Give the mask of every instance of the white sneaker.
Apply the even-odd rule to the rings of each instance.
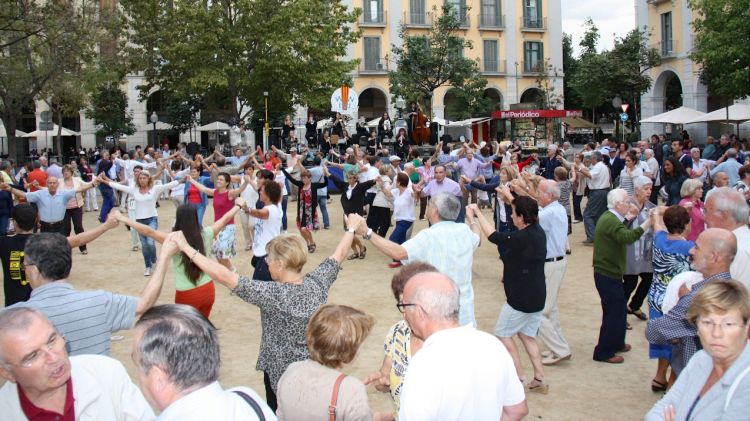
[[[147,267],[144,271],[144,276],[146,277],[151,276],[152,273],[152,269],[149,267]]]

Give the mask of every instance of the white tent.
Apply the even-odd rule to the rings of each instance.
[[[644,123],[653,123],[676,124],[687,124],[706,115],[705,113],[688,107],[683,106],[667,112],[643,119],[639,122]]]
[[[0,138],[6,138],[8,137],[7,132],[4,126],[0,120]],[[16,130],[15,135],[17,137],[22,137],[27,134],[26,133],[20,130]]]
[[[688,122],[690,123],[709,122],[716,121],[720,122],[725,121],[736,123],[750,120],[750,105],[744,104],[734,104],[726,108],[719,109],[692,120]]]
[[[33,137],[38,139],[46,137],[51,138],[57,135],[59,130],[61,136],[79,136],[80,134],[76,132],[59,126],[53,123],[53,128],[50,130],[37,130],[27,134],[26,134],[21,137],[29,138]]]
[[[227,131],[230,129],[229,125],[223,122],[217,121],[215,122],[209,123],[205,125],[201,126],[196,129],[198,131],[208,132],[215,131]]]

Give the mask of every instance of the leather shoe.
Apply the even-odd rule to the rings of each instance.
[[[562,356],[562,357],[552,354],[542,359],[542,364],[545,365],[554,365],[562,361],[569,360],[571,359],[572,355],[573,354],[569,354],[566,356]]]
[[[616,352],[618,353],[622,353],[629,352],[632,348],[633,347],[629,344],[625,344],[623,348],[620,350]]]
[[[624,362],[624,358],[621,356],[614,356],[606,360],[600,360],[598,361],[612,364],[620,364]]]

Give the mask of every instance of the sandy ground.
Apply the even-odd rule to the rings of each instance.
[[[592,355],[600,327],[601,311],[593,280],[591,264],[593,248],[582,245],[584,224],[574,224],[571,239],[572,251],[559,300],[563,331],[573,348],[573,359],[553,367],[547,367],[546,375],[551,387],[548,395],[531,394],[527,396],[530,413],[527,419],[564,420],[600,419],[619,420],[640,420],[660,396],[651,392],[650,383],[656,364],[647,358],[648,346],[644,336],[645,323],[629,315],[633,330],[628,332],[627,342],[633,345],[633,350],[625,355],[625,364],[615,365],[593,362]],[[373,247],[369,247],[366,260],[344,261],[342,271],[330,292],[329,303],[347,304],[363,310],[374,316],[377,322],[371,334],[364,343],[359,356],[344,372],[362,379],[379,367],[382,361],[382,341],[389,327],[400,318],[390,288],[390,279],[395,270],[386,267],[390,260]],[[210,318],[219,330],[222,353],[221,383],[225,387],[244,385],[263,395],[263,374],[255,370],[261,332],[259,309],[233,296],[222,285],[217,285],[217,298]],[[89,255],[81,255],[77,248],[73,251],[74,263],[69,281],[79,289],[102,289],[124,294],[137,295],[146,283],[141,252],[131,252],[129,234],[123,226],[108,232],[89,246]],[[505,298],[500,279],[503,268],[495,247],[483,239],[474,259],[473,277],[477,321],[480,329],[491,332]],[[304,271],[310,270],[333,251],[341,233],[341,209],[337,196],[329,207],[333,229],[316,232],[317,252],[310,256]],[[124,339],[113,343],[112,356],[122,361],[135,381],[137,379],[131,359],[132,331],[123,331]],[[238,231],[238,254],[235,264],[243,274],[253,273],[250,264],[251,252],[244,251],[244,239]],[[370,405],[374,410],[387,411],[391,409],[390,395],[370,388]],[[159,211],[159,225],[163,231],[171,226],[175,209],[171,202],[162,201]],[[170,267],[159,303],[174,303],[174,285]],[[97,225],[94,212],[84,215],[84,227]],[[528,378],[532,373],[528,359],[521,353]],[[415,231],[426,227],[426,221],[417,221]],[[290,231],[295,232],[294,215],[290,215]],[[210,206],[204,221],[214,220]],[[296,205],[292,202],[288,207],[293,214]],[[491,218],[490,209],[484,213]]]

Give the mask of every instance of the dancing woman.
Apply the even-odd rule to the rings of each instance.
[[[158,229],[158,216],[156,208],[156,203],[162,192],[166,191],[179,184],[179,181],[173,181],[166,184],[154,185],[154,180],[147,171],[141,171],[135,181],[135,185],[131,186],[127,186],[110,180],[107,176],[100,174],[99,180],[112,189],[127,193],[132,196],[135,203],[135,211],[136,221],[142,224],[148,225],[155,230]],[[156,261],[156,249],[154,241],[150,238],[143,235],[139,235],[145,265],[144,276],[150,276]]]
[[[208,319],[215,299],[215,288],[211,278],[196,265],[186,253],[182,252],[172,257],[176,290],[174,299],[176,304],[186,304],[192,306],[198,310]],[[189,245],[200,253],[206,254],[216,237],[239,210],[244,203],[243,199],[237,199],[237,206],[235,206],[211,226],[203,227],[198,223],[198,214],[197,209],[194,205],[188,204],[179,205],[176,212],[176,220],[172,231],[181,231]],[[119,221],[128,225],[141,235],[146,236],[162,244],[167,240],[169,233],[155,230],[151,226],[139,223],[117,212],[116,216]]]
[[[353,171],[345,171],[344,173],[348,182],[343,181],[334,174],[330,174],[330,177],[341,193],[341,202],[344,214],[346,215],[354,213],[364,215],[365,194],[367,190],[375,185],[376,180],[371,180],[361,183],[359,181],[357,172]],[[354,252],[346,260],[363,259],[366,257],[366,247],[356,238],[352,238],[351,247]]]
[[[212,189],[205,186],[191,177],[187,177],[187,181],[197,188],[203,193],[213,197],[214,221],[218,221],[222,216],[233,208],[235,200],[247,186],[247,182],[243,180],[243,182],[239,188],[230,190],[231,176],[225,172],[220,172],[215,180],[215,188]],[[236,255],[235,244],[236,228],[233,217],[216,237],[211,249],[219,262],[230,270],[236,270],[230,260]]]
[[[316,249],[316,244],[313,238],[312,232],[317,224],[317,207],[318,203],[317,190],[327,186],[328,180],[328,170],[324,167],[324,177],[322,182],[312,183],[312,177],[311,172],[303,167],[298,160],[297,166],[300,170],[300,180],[294,179],[282,166],[281,170],[286,177],[288,181],[298,187],[297,212],[297,227],[307,244],[308,253],[314,253]]]
[[[84,195],[87,193],[76,193],[76,195],[67,202],[66,207],[65,216],[63,220],[64,232],[65,237],[69,237],[71,232],[71,221],[76,235],[84,232],[83,221],[83,217]],[[85,182],[79,177],[73,177],[73,167],[68,164],[63,166],[62,172],[63,174],[63,179],[61,183],[60,190],[80,190],[82,186],[89,184]],[[88,254],[86,245],[82,244],[78,249],[83,255]],[[89,189],[86,191],[92,191],[95,189]]]

